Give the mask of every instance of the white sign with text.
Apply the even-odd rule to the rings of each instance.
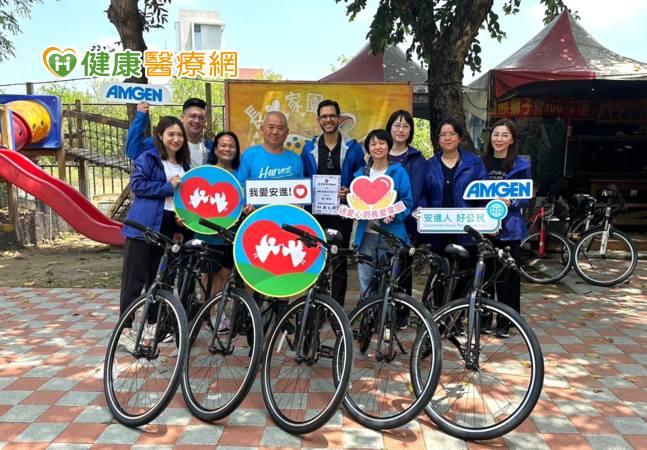
[[[312,203],[312,194],[311,179],[290,179],[268,180],[247,180],[245,184],[245,192],[248,204],[257,205],[280,204],[295,204],[306,205]]]

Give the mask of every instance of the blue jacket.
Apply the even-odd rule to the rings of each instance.
[[[419,204],[424,186],[426,171],[426,160],[421,152],[415,148],[409,145],[405,157],[398,162],[404,167],[408,174],[410,179],[413,202],[414,207]],[[418,235],[417,230],[417,225],[416,220],[413,216],[409,216],[405,222],[409,236],[413,237]]]
[[[397,193],[396,201],[403,201],[406,208],[403,212],[397,214],[393,222],[386,224],[382,220],[380,225],[408,243],[410,243],[405,225],[405,219],[410,216],[412,208],[412,197],[410,180],[406,171],[398,162],[388,167],[385,174],[394,179],[394,188]],[[369,220],[359,220],[357,226],[354,244],[358,249],[360,246]],[[370,174],[370,169],[368,165],[355,173],[353,178]]]
[[[488,179],[488,174],[482,159],[469,152],[459,149],[460,159],[455,173],[454,182],[454,202],[456,208],[475,207],[480,206],[480,202],[471,201],[463,199],[463,195],[467,186],[471,181]],[[435,154],[432,158],[426,161],[426,173],[424,184],[423,192],[420,198],[420,202],[418,206],[425,208],[439,208],[443,206],[442,204],[444,187],[444,178],[441,159],[441,152]],[[461,245],[475,245],[474,241],[468,236],[464,234],[459,234],[457,243]],[[439,236],[431,234],[430,242],[433,246],[438,247],[440,240]]]
[[[521,240],[527,236],[527,228],[524,220],[522,216],[522,208],[529,204],[529,200],[513,200],[508,208],[508,215],[503,219],[502,227],[497,236],[497,239],[504,241]],[[532,179],[530,163],[527,159],[517,157],[512,168],[506,175],[505,179]]]
[[[135,197],[133,202],[128,211],[126,218],[146,226],[156,231],[160,231],[165,198],[174,195],[174,190],[172,184],[166,181],[166,177],[160,156],[154,147],[142,153],[134,162],[135,166],[130,182],[130,188]],[[130,238],[142,238],[142,234],[133,228],[124,225],[123,232],[124,236]],[[184,170],[189,170],[188,165]]]
[[[144,134],[146,130],[149,119],[149,114],[141,112],[137,112],[133,121],[128,130],[126,142],[125,153],[129,159],[134,160],[143,153],[152,149],[155,149],[152,137],[144,138]],[[206,164],[209,154],[213,149],[213,142],[209,140],[205,140],[205,146],[207,150],[203,156],[203,164]]]
[[[349,187],[354,173],[364,167],[365,163],[364,158],[364,151],[361,145],[357,141],[345,138],[342,134],[340,161],[341,171],[341,186]],[[310,178],[317,173],[318,163],[318,143],[324,134],[315,137],[306,143],[301,154],[304,173],[304,177]]]

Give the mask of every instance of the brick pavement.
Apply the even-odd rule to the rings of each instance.
[[[240,408],[228,418],[216,424],[205,424],[192,417],[178,394],[164,413],[155,421],[142,429],[132,430],[114,422],[107,408],[102,390],[102,369],[106,343],[118,312],[118,290],[0,288],[0,316],[3,322],[0,329],[0,448],[193,448],[327,448],[430,448],[459,449],[480,447],[542,449],[546,448],[647,449],[647,267],[647,262],[641,260],[631,283],[611,289],[597,288],[580,283],[570,274],[564,287],[526,286],[523,302],[524,314],[539,337],[545,355],[546,375],[542,397],[531,417],[519,428],[503,438],[481,444],[467,443],[441,434],[424,415],[404,428],[381,433],[366,429],[354,423],[340,409],[327,426],[316,432],[302,437],[290,436],[274,426],[265,411],[258,380]]]

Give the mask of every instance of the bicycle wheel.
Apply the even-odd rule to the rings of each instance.
[[[180,369],[185,362],[187,354],[187,346],[186,331],[188,327],[185,312],[177,299],[168,291],[158,290],[152,302],[147,305],[146,295],[136,299],[120,318],[110,339],[105,360],[103,382],[107,403],[114,417],[121,423],[130,427],[136,427],[148,423],[159,415],[169,403],[177,388],[181,373]],[[143,330],[138,343],[136,335],[143,326]]]
[[[439,332],[429,312],[409,296],[397,293],[388,306],[385,316],[385,327],[389,331],[382,331],[381,353],[377,353],[378,339],[382,317],[383,298],[378,296],[366,300],[358,305],[349,316],[353,337],[353,367],[350,383],[344,399],[344,406],[355,421],[369,428],[377,430],[389,429],[403,426],[418,415],[428,402],[438,381],[441,365]],[[411,359],[416,337],[420,333],[425,333],[431,337],[430,351],[427,358],[421,358],[418,368],[426,377],[418,397],[411,390]],[[408,320],[408,326],[397,329],[396,306]],[[370,345],[366,346],[366,339],[370,339]]]
[[[221,292],[206,302],[197,314],[189,333],[189,356],[183,371],[182,382],[182,393],[186,403],[193,415],[204,421],[214,421],[226,417],[240,405],[251,388],[257,372],[262,344],[261,318],[256,302],[243,291],[233,289],[225,300]]]
[[[489,299],[481,298],[481,318],[496,312],[497,320],[506,319],[510,326],[510,338],[502,339],[477,331],[481,319],[474,322],[472,334],[479,337],[480,352],[477,364],[466,364],[465,357],[467,328],[469,299],[461,299],[452,302],[435,312],[434,319],[441,330],[443,367],[438,386],[430,402],[425,409],[427,414],[441,430],[457,438],[469,440],[493,439],[512,431],[528,417],[539,399],[543,383],[544,369],[543,357],[538,340],[525,320],[516,312],[507,306]],[[414,390],[418,393],[424,380],[416,366],[413,381]]]
[[[578,275],[590,284],[601,286],[612,286],[626,280],[633,272],[637,264],[638,255],[635,245],[629,236],[620,230],[609,231],[606,238],[604,229],[598,229],[589,231],[583,234],[575,249],[574,268]]]
[[[329,296],[316,295],[312,298],[305,323],[302,319],[305,311],[305,298],[300,299],[289,305],[287,309],[277,320],[269,335],[269,339],[264,354],[261,380],[263,397],[270,416],[282,429],[290,433],[297,434],[312,432],[325,424],[332,416],[342,401],[349,379],[352,360],[352,337],[348,320],[341,306]],[[303,329],[303,344],[300,349],[297,340]],[[338,361],[340,370],[336,373],[333,367],[333,361]],[[296,330],[293,334],[288,333],[291,326]]]
[[[571,245],[564,236],[553,232],[546,232],[544,244],[543,248],[540,248],[540,233],[534,233],[529,235],[521,241],[520,248],[521,259],[520,270],[522,276],[528,280],[536,283],[545,284],[555,283],[561,279],[567,274],[571,267],[573,256]]]

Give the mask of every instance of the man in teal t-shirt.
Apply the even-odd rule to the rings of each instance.
[[[270,180],[303,178],[303,169],[301,158],[291,151],[286,150],[283,146],[289,132],[286,116],[282,113],[277,111],[273,111],[268,113],[261,127],[264,143],[247,149],[242,153],[238,173],[238,178],[243,188],[247,179],[254,180],[266,179]]]

